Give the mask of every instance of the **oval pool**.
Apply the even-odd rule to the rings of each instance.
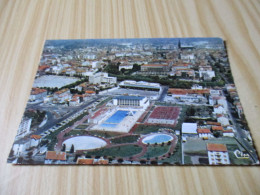
[[[63,145],[64,143],[66,147],[66,151],[70,151],[72,144],[74,145],[74,150],[89,150],[103,147],[107,145],[107,143],[103,140],[99,138],[91,136],[79,136],[77,137],[73,137],[66,140],[61,144]]]
[[[150,135],[144,138],[142,141],[144,144],[156,144],[154,143],[160,144],[164,142],[167,142],[173,140],[173,137],[169,135],[165,134],[154,134]]]

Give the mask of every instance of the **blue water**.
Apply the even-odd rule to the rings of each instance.
[[[116,127],[117,124],[108,124],[104,123],[100,126],[103,127],[114,127],[112,128]]]
[[[104,122],[101,126],[104,127],[116,127],[116,125],[120,123],[127,115],[128,117],[129,111],[119,110],[115,113]],[[132,112],[135,113],[135,112],[136,111]]]
[[[119,123],[128,115],[128,111],[118,110],[117,112],[112,115],[112,116],[105,121],[105,123]]]
[[[157,134],[159,135],[155,135],[147,136],[147,137],[143,139],[143,143],[147,143],[146,144],[148,143],[153,144],[157,143],[159,144],[164,142],[168,142],[168,141],[172,140],[172,137],[168,135],[164,134]],[[150,137],[152,138],[149,138]]]

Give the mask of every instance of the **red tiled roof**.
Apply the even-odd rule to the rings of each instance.
[[[182,93],[182,95],[189,94],[209,94],[210,92],[210,90],[208,89],[185,89],[173,88],[169,88],[168,91],[168,93],[181,95]]]
[[[227,130],[224,130],[223,133],[233,133],[233,130],[231,129]]]
[[[50,160],[66,160],[66,152],[61,152],[51,151],[47,151],[45,159]]]
[[[216,144],[208,143],[207,146],[207,150],[210,151],[225,152],[227,152],[227,149],[225,145],[221,144]]]
[[[197,132],[200,133],[211,133],[210,129],[198,129]]]
[[[221,123],[217,122],[207,121],[207,124],[210,125],[221,126]]]
[[[47,90],[39,88],[32,88],[31,93],[31,95],[35,95],[46,92]]]
[[[99,159],[101,160],[97,160],[99,161],[94,164],[97,164],[101,165],[108,164],[109,164],[108,160],[103,159]]]
[[[93,164],[94,160],[95,159],[79,159],[78,157],[77,162],[77,164],[84,165],[89,165]]]
[[[212,130],[215,131],[223,131],[224,130],[222,126],[212,126]]]
[[[41,136],[39,135],[31,135],[31,139],[35,139],[36,140],[41,139]]]
[[[151,114],[149,118],[162,119],[176,119],[178,117],[180,109],[179,107],[168,107],[163,106],[159,107],[156,107]]]
[[[145,64],[141,66],[152,67],[157,67],[155,66],[159,67],[164,66],[168,66],[168,64]]]
[[[38,71],[42,71],[50,67],[51,66],[46,65],[42,65],[38,67]]]
[[[95,91],[94,91],[89,90],[85,91],[85,93],[90,94],[95,94]]]
[[[59,91],[55,92],[55,94],[59,94],[58,95],[66,92],[70,89],[66,88],[64,89],[63,89]]]

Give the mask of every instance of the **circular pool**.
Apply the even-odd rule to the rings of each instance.
[[[165,134],[154,134],[150,135],[144,138],[142,141],[144,144],[155,144],[155,143],[159,144],[173,140],[173,137],[169,135]]]
[[[76,137],[73,137],[66,140],[61,144],[66,146],[66,151],[70,151],[72,145],[74,145],[74,151],[79,150],[89,150],[103,147],[107,145],[107,143],[103,140],[99,138],[91,136],[80,136]]]

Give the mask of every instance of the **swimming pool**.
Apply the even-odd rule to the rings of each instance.
[[[117,126],[117,124],[118,124],[127,116],[131,113],[130,111],[120,110],[117,111],[103,123],[102,122],[101,127],[109,127],[113,128]],[[135,111],[133,111],[133,114],[135,114]]]
[[[150,135],[144,138],[142,141],[144,144],[156,144],[154,143],[160,144],[164,142],[167,142],[172,140],[173,138],[172,136],[165,134],[154,134]]]

